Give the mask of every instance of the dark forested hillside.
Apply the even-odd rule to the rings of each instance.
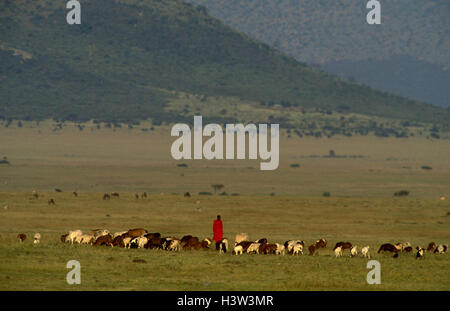
[[[194,3],[206,6],[211,14],[232,27],[268,44],[307,64],[317,64],[333,73],[343,76],[350,74],[356,81],[400,95],[409,94],[411,98],[441,106],[450,106],[447,86],[450,82],[450,0],[409,0],[381,1],[381,25],[367,25],[366,15],[369,11],[366,7],[368,0],[341,0],[337,1],[319,0],[273,1],[247,0],[188,0]],[[375,74],[375,80],[366,79],[371,72]],[[386,80],[383,84],[377,79],[382,75]],[[381,66],[369,66],[376,61]],[[396,62],[399,57],[407,61]],[[427,76],[422,76],[426,67]],[[433,79],[428,79],[428,74],[432,75]]]
[[[285,106],[337,110],[342,108],[346,111],[378,116],[439,123],[448,122],[448,111],[351,83],[294,60],[261,43],[233,30],[216,19],[209,16],[203,7],[196,7],[178,0],[153,1],[149,0],[82,0],[82,25],[67,25],[65,1],[0,1],[0,116],[4,119],[19,119],[32,120],[48,118],[81,121],[92,119],[107,121],[130,122],[150,118],[154,120],[172,122],[181,119],[179,115],[165,109],[168,102],[180,92],[213,96],[232,96],[239,99],[260,102],[281,103]]]

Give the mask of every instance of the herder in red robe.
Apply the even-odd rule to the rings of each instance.
[[[216,249],[219,250],[219,242],[221,242],[223,238],[223,226],[222,222],[221,217],[222,216],[218,215],[216,220],[214,220],[213,225],[213,233],[214,235],[213,240],[214,240],[216,245]]]

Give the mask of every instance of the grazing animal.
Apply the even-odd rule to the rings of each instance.
[[[115,232],[113,235],[113,239],[115,239],[115,238],[124,234],[128,232],[129,231],[122,231],[120,232]]]
[[[283,244],[275,243],[276,247],[276,249],[275,254],[280,255],[285,255],[285,248]]]
[[[362,257],[366,257],[370,259],[369,249],[370,247],[368,246],[363,247],[361,250],[361,254],[364,256]]]
[[[416,258],[416,259],[421,258],[424,256],[424,252],[425,250],[419,246],[415,249],[417,249]]]
[[[55,191],[58,192],[62,192],[62,190],[58,188],[55,188]]]
[[[144,192],[143,193],[141,196],[141,198],[147,198],[147,194],[148,193]]]
[[[253,243],[251,243],[246,250],[246,253],[249,254],[258,254],[259,252],[259,248],[260,250],[261,243],[255,242]]]
[[[275,244],[261,244],[259,249],[259,253],[262,254],[276,254],[277,249],[277,245]]]
[[[111,233],[106,229],[95,229],[90,231],[91,236],[92,236],[96,239],[101,236],[103,236]]]
[[[51,197],[48,201],[48,204],[51,205],[51,204],[55,205],[56,204],[54,199],[52,198]]]
[[[182,243],[186,243],[189,239],[193,237],[192,235],[186,235],[182,237],[181,242]]]
[[[219,251],[220,255],[222,253],[226,253],[228,251],[229,243],[227,238],[222,239],[219,243]]]
[[[338,257],[342,257],[343,253],[343,249],[342,246],[339,246],[334,249],[335,256],[336,258]]]
[[[191,197],[190,193],[189,192],[185,192],[184,195],[184,197]]]
[[[403,251],[404,249],[405,248],[409,246],[410,246],[412,245],[408,242],[404,242],[406,243],[398,243],[394,245],[399,251]]]
[[[242,255],[244,251],[243,247],[240,245],[236,245],[238,246],[235,246],[232,252],[233,255]]]
[[[247,250],[250,246],[250,245],[254,243],[254,242],[247,241],[243,241],[238,244],[238,245],[242,246],[245,253]]]
[[[74,243],[77,237],[82,236],[82,234],[83,234],[81,230],[75,230],[73,231],[69,231],[69,233],[66,239],[66,241],[68,241],[72,244]]]
[[[156,238],[160,238],[161,236],[161,234],[159,233],[148,233],[144,235],[145,237],[149,239]],[[171,238],[174,239],[176,238]]]
[[[435,247],[436,249],[436,244],[434,242],[430,242],[428,245],[427,249],[426,250],[430,252],[434,251]]]
[[[254,242],[257,243],[263,244],[268,243],[268,240],[266,238],[261,238],[263,239],[260,239]]]
[[[129,229],[127,233],[126,234],[131,237],[133,238],[138,237],[142,235],[144,235],[148,233],[148,231],[142,228],[137,228],[133,229]]]
[[[315,246],[316,249],[322,248],[326,248],[327,243],[326,240],[321,238],[322,239],[317,240]]]
[[[439,245],[435,248],[434,253],[441,254],[442,254],[446,253],[448,249],[448,245],[444,244],[444,245],[441,244]]]
[[[109,194],[105,193],[103,196],[103,200],[107,200],[111,199],[111,196]]]
[[[142,236],[135,238],[129,243],[137,245],[137,248],[144,248],[144,247],[148,242],[148,238],[145,237],[145,236]]]
[[[38,244],[40,243],[41,235],[40,233],[35,233],[34,238],[33,244],[34,242],[34,244]]]
[[[295,244],[292,248],[292,254],[295,255],[299,255],[297,254],[303,255],[303,245],[299,243]]]
[[[248,241],[249,239],[247,234],[245,233],[239,233],[241,234],[237,234],[235,238],[235,245],[237,245],[241,242],[244,241]]]
[[[21,233],[17,235],[17,237],[20,241],[21,243],[25,241],[24,240],[27,238],[26,234],[22,233]]]
[[[313,256],[315,252],[316,249],[314,244],[310,245],[308,248],[309,252],[309,256]]]
[[[180,251],[181,249],[181,241],[177,239],[172,239],[174,240],[171,240],[167,249],[169,251]]]
[[[38,199],[39,195],[36,190],[32,190],[32,197],[36,199]]]
[[[413,251],[413,248],[410,246],[408,246],[404,248],[403,251],[408,253]]]
[[[352,244],[349,242],[338,242],[333,249],[334,251],[337,247],[341,246],[342,247],[342,251],[344,251],[346,249],[350,249],[352,248]]]
[[[352,247],[350,253],[350,257],[352,257],[357,256],[358,252],[357,251],[357,247],[356,245]]]
[[[119,198],[120,197],[119,193],[115,192],[111,192],[111,197],[115,197]]]
[[[67,242],[67,238],[68,234],[64,234],[60,236],[60,239],[62,243],[63,243]]]
[[[74,190],[73,195],[76,197],[78,197],[78,193],[75,191]]]
[[[137,199],[139,199],[139,194],[137,192],[135,195],[136,200]]]
[[[284,243],[285,249],[287,249],[288,253],[291,254],[292,254],[292,250],[295,245],[297,244],[301,244],[302,246],[302,248],[304,248],[305,242],[300,240],[289,240]]]
[[[199,243],[199,241],[198,237],[191,237],[184,243],[183,248],[184,250],[189,249],[190,249],[195,246],[195,245]]]
[[[442,201],[446,200],[446,198],[443,194],[442,196],[441,194],[440,199]]]
[[[377,253],[380,253],[381,251],[386,252],[391,252],[395,253],[399,251],[399,249],[393,245],[389,243],[384,243],[386,244],[381,245]]]
[[[92,245],[95,246],[102,246],[104,245],[109,246],[113,246],[113,239],[111,235],[109,234],[101,236],[94,241]]]
[[[80,244],[91,244],[93,243],[95,239],[94,236],[90,235],[82,235],[81,237]]]

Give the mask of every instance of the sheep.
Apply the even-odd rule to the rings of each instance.
[[[77,237],[82,235],[83,234],[81,230],[75,230],[73,231],[69,231],[69,233],[67,237],[66,236],[66,241],[68,241],[72,244],[73,244]]]
[[[294,245],[292,249],[292,254],[295,255],[299,255],[297,254],[303,255],[303,245],[299,243],[298,243]]]
[[[228,246],[229,242],[228,244],[228,240],[229,239],[226,238],[222,239],[219,243],[219,254],[226,253],[228,251],[228,247],[230,246]]]
[[[120,232],[115,232],[113,235],[113,239],[124,234],[128,232],[129,231],[122,231]]]
[[[338,257],[342,257],[342,246],[339,246],[334,249],[334,250],[336,258]]]
[[[240,245],[236,245],[238,246],[235,246],[233,251],[232,254],[235,255],[242,255],[244,251],[242,246]]]
[[[91,235],[82,235],[80,239],[80,244],[92,244],[94,242],[95,238]]]
[[[357,246],[356,245],[352,247],[350,253],[350,257],[353,257],[357,255],[358,254],[357,250]]]
[[[439,244],[441,245],[438,245],[434,251],[434,253],[441,254],[442,254],[446,253],[448,249],[448,245],[444,244],[446,245]]]
[[[235,246],[239,244],[240,242],[244,241],[248,241],[249,239],[247,234],[245,233],[240,233],[242,234],[237,234],[235,238]]]
[[[130,248],[131,244],[132,237],[126,236],[128,237],[123,238],[122,242],[123,242],[125,248],[128,248],[126,249]]]
[[[290,253],[292,252],[292,248],[297,244],[301,244],[303,248],[306,242],[299,240],[289,240],[284,243],[285,249],[287,249],[288,253]]]
[[[257,254],[259,252],[259,248],[261,244],[262,243],[258,243],[254,242],[256,243],[251,243],[249,247],[247,248],[246,252],[249,254]]]
[[[364,256],[362,257],[366,257],[370,259],[369,249],[370,247],[368,246],[363,247],[361,250],[361,254]]]
[[[171,240],[167,249],[170,251],[180,251],[181,249],[181,241],[177,239],[172,239],[174,240]]]
[[[34,242],[32,243],[37,244],[38,244],[40,243],[41,235],[40,233],[35,233],[34,238]]]

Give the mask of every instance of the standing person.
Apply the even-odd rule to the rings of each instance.
[[[213,235],[214,233],[213,240],[215,241],[216,249],[217,250],[219,250],[219,242],[221,242],[223,238],[223,224],[220,215],[217,215],[217,219],[213,221]]]

